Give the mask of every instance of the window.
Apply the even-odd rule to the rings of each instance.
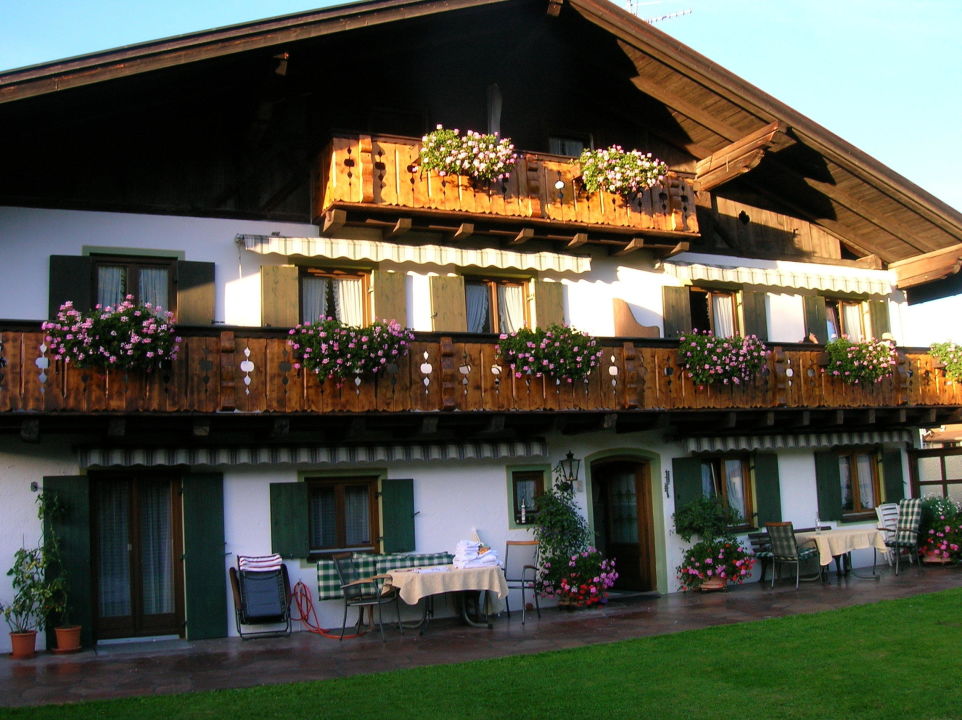
[[[825,308],[827,334],[829,339],[835,339],[845,335],[853,341],[862,341],[865,337],[863,318],[863,306],[862,302],[837,299],[825,299]]]
[[[590,146],[586,137],[557,136],[553,136],[549,138],[549,152],[552,154],[576,157],[580,156],[583,150]]]
[[[312,555],[348,550],[361,551],[376,551],[376,537],[378,528],[377,509],[377,477],[350,477],[345,478],[307,478],[309,514],[308,518],[309,550]]]
[[[320,269],[316,268],[302,268],[300,276],[300,322],[314,322],[320,317],[332,317],[346,324],[357,326],[366,324],[368,318],[367,305],[369,275],[363,272]]]
[[[465,278],[464,282],[467,319],[467,331],[473,333],[510,333],[528,325],[526,282],[519,280],[475,278]]]
[[[127,295],[132,295],[135,302],[143,304],[150,303],[168,310],[175,310],[173,286],[175,258],[107,256],[93,256],[94,272],[94,304],[115,306],[124,300]]]
[[[511,508],[513,523],[518,526],[532,524],[537,516],[538,509],[537,504],[538,499],[544,492],[544,485],[545,471],[541,469],[533,469],[531,470],[515,470],[510,472]]]
[[[877,468],[878,462],[877,452],[871,451],[853,451],[838,454],[838,464],[843,516],[874,512],[880,494]]]
[[[730,507],[739,513],[746,525],[751,523],[754,512],[752,499],[749,463],[746,456],[706,458],[701,460],[701,474],[702,494],[707,497],[722,497]]]
[[[689,288],[692,327],[701,330],[709,329],[718,337],[731,337],[738,334],[736,295],[735,291],[725,290],[708,290],[696,288]]]

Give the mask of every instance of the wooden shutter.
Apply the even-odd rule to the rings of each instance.
[[[877,339],[890,332],[890,323],[888,302],[885,300],[871,300],[868,303],[872,336]]]
[[[183,478],[184,571],[186,610],[186,639],[193,640],[223,637],[227,636],[227,617],[224,519],[223,478],[221,473],[188,474]]]
[[[767,293],[762,291],[744,290],[742,294],[742,305],[744,321],[744,335],[756,335],[760,341],[768,341],[768,332],[766,302]]]
[[[821,296],[813,295],[804,296],[805,328],[805,332],[806,338],[813,334],[818,343],[823,344],[828,341],[825,298]]]
[[[692,457],[682,457],[672,459],[675,507],[676,512],[686,505],[702,496],[701,469],[702,462],[700,458]]]
[[[175,265],[176,299],[176,318],[178,325],[211,326],[214,321],[215,293],[214,272],[215,264],[210,262],[178,261]]]
[[[897,502],[904,498],[904,480],[902,470],[902,455],[900,450],[887,450],[882,452],[882,470],[884,478],[884,496],[883,500],[888,503]]]
[[[838,457],[836,453],[829,451],[814,453],[818,504],[818,515],[820,520],[827,520],[840,521],[842,517],[842,503]]]
[[[777,522],[781,521],[780,485],[777,454],[771,453],[757,453],[754,458],[754,466],[755,512],[756,518],[753,523],[755,527],[762,528],[766,522]]]
[[[307,558],[309,553],[308,504],[308,485],[304,482],[270,484],[270,512],[272,552],[277,553],[286,558]]]
[[[434,331],[453,332],[465,332],[467,328],[465,292],[463,276],[431,276],[429,279],[433,327]]]
[[[552,325],[564,325],[563,283],[557,282],[546,282],[537,278],[533,283],[535,302],[535,309],[534,316],[531,320],[532,327],[546,328]]]
[[[373,298],[373,313],[372,320],[397,321],[401,326],[407,327],[407,306],[406,277],[404,273],[396,272],[387,272],[379,270],[372,273]]]
[[[289,328],[298,325],[300,318],[299,277],[298,268],[293,266],[261,266],[261,325],[267,327],[282,327]]]
[[[415,550],[415,541],[413,479],[385,479],[382,483],[383,549],[383,553],[411,552]]]
[[[675,338],[692,330],[691,319],[691,311],[689,291],[688,287],[678,287],[664,286],[663,291],[664,317],[664,338]]]
[[[77,309],[83,311],[89,310],[93,304],[93,259],[86,256],[73,256],[51,255],[49,264],[48,319],[55,318],[60,307],[66,300],[71,300]]]
[[[90,537],[90,486],[87,476],[56,476],[43,478],[43,491],[55,494],[62,507],[62,512],[49,519],[49,524],[45,523],[44,532],[54,531],[59,540],[68,589],[68,617],[61,619],[81,626],[81,646],[89,646],[93,644],[94,613],[92,595],[92,569]],[[47,647],[55,647],[53,627],[47,626]]]

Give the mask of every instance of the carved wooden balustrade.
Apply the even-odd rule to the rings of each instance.
[[[667,411],[701,409],[962,407],[962,384],[948,380],[935,359],[924,352],[901,352],[897,374],[873,386],[850,386],[823,373],[824,356],[820,349],[774,349],[763,372],[747,385],[696,388],[678,363],[676,347],[665,341],[606,345],[600,366],[585,383],[560,383],[548,378],[517,378],[499,361],[496,343],[420,339],[412,343],[410,354],[385,374],[337,383],[296,369],[286,338],[240,329],[184,337],[179,357],[166,371],[150,373],[84,370],[50,360],[40,331],[0,331],[0,413],[211,413],[229,411],[244,413],[390,413],[447,411],[474,412],[536,411]]]
[[[358,135],[334,137],[319,161],[315,217],[324,224],[335,222],[329,214],[335,208],[390,208],[435,216],[447,214],[466,220],[492,218],[520,220],[543,233],[539,226],[550,226],[575,246],[587,240],[580,230],[598,230],[630,236],[635,233],[674,238],[675,242],[698,234],[693,191],[690,178],[670,171],[662,182],[629,200],[604,192],[587,194],[579,189],[580,166],[570,158],[536,153],[520,153],[520,161],[505,181],[480,186],[461,176],[443,176],[419,168],[420,139],[391,136]],[[518,242],[527,238],[521,231]]]

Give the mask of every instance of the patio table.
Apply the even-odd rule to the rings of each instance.
[[[457,568],[452,565],[440,565],[424,568],[416,568],[390,571],[385,584],[397,588],[401,598],[406,604],[415,605],[424,599],[424,613],[420,624],[422,633],[433,612],[433,597],[453,591],[461,596],[461,615],[466,624],[478,627],[492,627],[487,618],[487,613],[479,611],[479,615],[484,615],[484,621],[480,623],[471,618],[468,611],[468,604],[462,596],[466,592],[493,593],[500,599],[506,597],[508,590],[504,574],[500,566],[494,566],[471,568]]]
[[[796,541],[800,544],[810,541],[814,542],[819,552],[819,563],[823,566],[829,565],[835,559],[837,569],[842,575],[839,559],[848,556],[852,550],[870,548],[883,553],[887,551],[882,532],[874,528],[868,527],[848,528],[799,533],[796,534]],[[878,577],[875,571],[875,564],[873,560],[873,577]]]

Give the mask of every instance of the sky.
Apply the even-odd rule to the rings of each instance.
[[[958,0],[634,0],[634,11],[643,18],[663,18],[655,26],[835,133],[962,213],[962,179],[954,159],[962,156],[962,5]],[[317,0],[0,0],[0,71],[180,34],[333,5]],[[925,304],[907,344],[928,344],[927,334],[940,334],[932,339],[949,339],[943,321],[922,332],[927,319],[944,318],[948,300]],[[956,317],[962,316],[962,296],[952,306]]]

